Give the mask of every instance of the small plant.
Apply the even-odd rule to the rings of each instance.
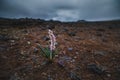
[[[42,50],[42,55],[49,59],[51,62],[56,54],[56,49],[55,51],[56,46],[55,48],[56,40],[56,38],[54,34],[53,35],[53,31],[49,29],[48,32],[50,40],[50,46],[46,48],[44,48],[40,46],[41,52]]]

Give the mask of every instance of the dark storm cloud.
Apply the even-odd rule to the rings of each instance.
[[[0,17],[18,18],[23,17],[41,18],[44,19],[51,19],[65,21],[74,21],[82,19],[89,20],[99,20],[120,19],[120,0],[87,0],[0,0]]]

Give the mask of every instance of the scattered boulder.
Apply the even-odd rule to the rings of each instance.
[[[19,75],[18,77],[18,73],[15,73],[11,75],[9,80],[20,80],[21,79]]]
[[[96,33],[96,37],[97,36],[101,37],[103,35],[100,33]]]
[[[65,30],[63,31],[68,32],[68,29],[66,28],[63,29]]]
[[[50,40],[51,39],[47,36],[43,36],[43,40],[46,41]]]
[[[31,56],[31,60],[35,63],[39,62],[38,61],[37,57],[35,56]]]
[[[69,32],[68,35],[71,36],[76,36],[76,33],[74,32]]]
[[[51,30],[55,28],[55,26],[48,26],[47,24],[47,29],[51,29]]]
[[[65,67],[64,62],[63,60],[59,60],[58,62],[58,66],[61,66],[59,67],[64,68]]]
[[[115,73],[114,71],[115,79],[116,80],[120,80],[120,66],[118,66],[120,65],[116,66]]]
[[[88,69],[92,72],[100,75],[104,73],[105,71],[105,69],[101,66],[99,66],[95,64],[89,64],[88,66],[87,64],[87,69]]]
[[[17,69],[24,73],[29,73],[32,69],[32,65],[23,65],[25,66],[21,66]]]
[[[0,45],[0,51],[4,51],[8,48],[6,46],[2,45]]]
[[[113,29],[113,27],[109,26],[108,29]]]
[[[35,47],[33,52],[35,53],[38,53],[39,50],[36,48]]]
[[[0,41],[7,41],[11,39],[6,35],[0,35]]]
[[[69,74],[71,79],[74,80],[81,80],[81,78],[74,73],[73,72],[69,72],[71,73]]]
[[[52,80],[54,79],[50,76],[52,75],[48,75],[48,79],[46,80]]]
[[[104,51],[95,51],[95,53],[93,54],[98,55],[105,56],[106,52]]]
[[[100,28],[98,29],[96,30],[98,31],[105,32],[105,29]]]
[[[62,57],[61,58],[61,59],[68,62],[72,60],[72,58],[68,56],[64,56]]]

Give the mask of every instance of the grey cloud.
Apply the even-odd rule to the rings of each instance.
[[[49,19],[65,21],[74,21],[82,19],[89,20],[97,20],[114,19],[120,19],[120,0],[87,0],[0,0],[0,17],[18,18],[23,17],[29,17],[36,18]]]

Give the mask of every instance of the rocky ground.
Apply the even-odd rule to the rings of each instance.
[[[48,21],[31,19],[0,19],[0,80],[120,80],[120,21],[116,21],[96,22],[85,22],[87,21],[71,22],[67,23],[67,22],[52,21]],[[56,35],[57,43],[56,47],[57,53],[53,61],[53,63],[48,63],[46,58],[41,55],[41,51],[39,48],[39,44],[43,47],[48,47],[49,44],[48,29],[49,28],[53,30],[55,35]]]

